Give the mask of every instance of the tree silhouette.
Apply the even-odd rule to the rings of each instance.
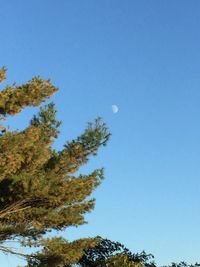
[[[155,266],[151,259],[153,259],[153,255],[149,254],[147,254],[143,251],[144,252],[134,254],[127,248],[122,244],[121,243],[112,241],[98,236],[98,237],[95,238],[98,240],[96,245],[92,248],[84,249],[84,253],[83,255],[78,262],[79,266],[84,267],[109,267],[113,266],[126,267],[138,266],[153,267]]]

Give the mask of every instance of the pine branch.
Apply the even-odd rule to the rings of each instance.
[[[35,258],[35,256],[27,254],[22,253],[15,251],[8,247],[2,246],[0,246],[0,251],[1,251],[7,254],[8,253],[14,255],[20,256],[28,259],[33,258]]]

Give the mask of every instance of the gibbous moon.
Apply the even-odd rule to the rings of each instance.
[[[113,105],[111,106],[112,110],[113,113],[117,113],[119,110],[119,109],[117,105]]]

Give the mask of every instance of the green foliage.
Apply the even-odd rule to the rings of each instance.
[[[84,133],[75,139],[66,143],[61,151],[52,150],[52,144],[58,136],[61,122],[56,119],[56,111],[54,103],[51,103],[40,108],[38,115],[35,115],[27,128],[21,131],[11,131],[7,130],[3,131],[0,137],[0,241],[3,245],[4,241],[13,240],[17,241],[23,246],[37,247],[41,249],[37,253],[30,255],[20,255],[26,257],[28,262],[28,266],[47,266],[58,267],[67,264],[76,263],[83,253],[83,249],[91,247],[96,243],[96,239],[81,239],[70,243],[61,238],[46,239],[46,234],[53,230],[63,230],[67,227],[72,226],[77,226],[85,223],[84,215],[93,209],[94,205],[94,199],[87,198],[100,183],[103,177],[103,169],[95,170],[90,175],[76,175],[76,171],[84,164],[88,162],[90,156],[96,155],[99,147],[106,145],[110,135],[105,124],[99,118],[93,123],[88,124]],[[1,119],[5,119],[9,115],[13,116],[18,113],[24,108],[28,106],[38,106],[58,90],[52,85],[50,80],[46,80],[36,77],[27,83],[19,86],[8,86],[0,92],[0,109]],[[0,246],[0,250],[9,253],[20,254],[4,246]],[[5,80],[6,71],[4,67],[0,72],[0,81]]]
[[[14,85],[12,86],[8,86],[1,91],[0,94],[0,112],[3,116],[10,115],[14,115],[20,112],[24,107],[31,106],[37,106],[42,102],[43,102],[48,98],[54,93],[57,91],[57,88],[52,85],[50,81],[51,80],[44,80],[39,77],[34,77],[33,79],[25,84],[18,86]],[[1,81],[5,78],[4,71],[0,73],[0,79]]]
[[[0,83],[4,81],[6,78],[6,68],[4,67],[0,69]]]
[[[93,247],[96,243],[95,239],[91,240],[90,238],[77,240],[73,242],[68,242],[65,240],[61,238],[54,238],[50,239],[47,239],[40,244],[43,245],[44,249],[40,252],[36,254],[35,253],[35,257],[30,259],[29,262],[28,266],[35,267],[51,267],[58,266],[62,267],[64,263],[66,265],[78,262],[80,257],[81,257],[85,248]]]
[[[143,251],[140,253],[133,253],[121,243],[112,241],[98,236],[96,239],[97,240],[95,245],[91,247],[85,248],[82,256],[79,260],[76,265],[70,264],[65,265],[62,267],[76,267],[74,266],[83,267],[158,267],[153,260],[154,258],[153,254],[148,254]],[[183,262],[177,263],[172,263],[166,266],[161,267],[200,267],[200,263],[190,264]]]
[[[141,266],[146,267],[154,267],[154,263],[150,260],[154,257],[150,254],[147,254],[144,252],[137,254],[133,253],[122,244],[121,243],[112,241],[108,239],[105,239],[101,237],[96,237],[97,241],[96,245],[95,246],[90,248],[84,249],[84,253],[82,257],[80,259],[78,263],[80,267],[134,267],[138,266],[139,267]]]

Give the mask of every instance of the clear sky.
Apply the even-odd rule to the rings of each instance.
[[[95,210],[87,216],[88,224],[77,228],[69,228],[64,235],[67,239],[100,235],[123,243],[134,252],[144,250],[155,255],[158,264],[167,264],[173,261],[185,260],[189,262],[200,261],[200,118],[200,1],[196,0],[125,0],[61,0],[57,1],[49,0],[0,0],[1,33],[0,37],[0,64],[8,67],[8,79],[5,84],[16,82],[21,83],[31,79],[34,75],[40,75],[44,78],[51,78],[52,82],[61,89],[53,98],[58,108],[58,118],[63,121],[60,137],[55,144],[56,149],[61,149],[65,141],[75,137],[83,131],[87,122],[100,115],[108,125],[112,134],[111,142],[81,171],[88,172],[95,168],[104,166],[106,179],[93,195],[97,198]],[[25,128],[32,114],[38,110],[27,109],[22,114],[10,120],[12,127]],[[0,253],[1,266],[16,267],[19,260],[12,256],[6,257]],[[120,112],[113,114],[111,108],[112,104],[117,104]]]

